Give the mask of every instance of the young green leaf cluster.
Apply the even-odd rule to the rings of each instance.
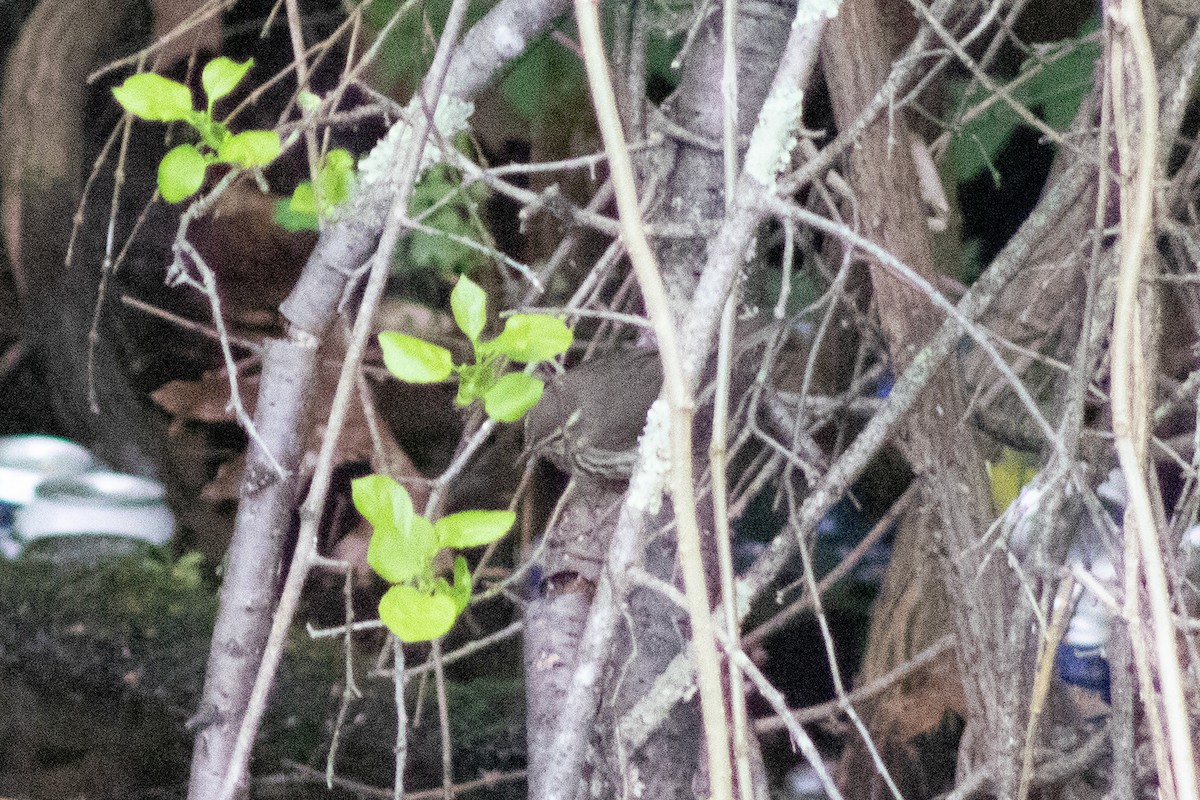
[[[291,197],[279,201],[276,206],[275,221],[289,231],[308,230],[318,230],[320,218],[329,218],[336,208],[348,200],[355,186],[355,172],[354,157],[347,150],[338,148],[328,152],[323,158],[314,181],[304,181],[298,184]]]
[[[398,379],[412,383],[437,383],[457,375],[459,383],[456,403],[464,407],[481,398],[488,417],[499,422],[516,422],[540,400],[545,384],[537,377],[520,372],[501,373],[504,360],[533,365],[566,353],[572,341],[572,333],[561,320],[542,314],[517,314],[508,318],[501,333],[491,340],[482,340],[481,335],[487,319],[486,292],[466,276],[461,276],[451,294],[451,307],[456,324],[472,344],[475,357],[474,363],[454,364],[451,352],[443,347],[403,333],[387,331],[379,335],[385,366]]]
[[[462,549],[488,544],[502,537],[514,525],[515,515],[509,511],[468,510],[432,522],[415,512],[407,491],[388,475],[370,475],[352,482],[353,504],[375,529],[368,548],[368,564],[392,586],[380,601],[380,619],[403,642],[434,640],[447,633],[470,600],[473,579],[465,559],[459,554],[454,561],[452,581],[435,575],[434,560],[443,549]],[[538,402],[545,386],[540,379],[520,372],[500,374],[504,359],[529,364],[548,360],[567,351],[574,336],[562,321],[546,315],[531,314],[510,316],[500,334],[489,341],[481,338],[487,319],[487,292],[463,275],[450,295],[455,323],[473,345],[475,363],[455,364],[451,352],[444,347],[398,332],[382,332],[379,337],[387,369],[399,379],[414,383],[441,382],[456,373],[459,379],[457,403],[463,407],[481,398],[488,416],[498,421],[515,422]]]
[[[225,57],[218,57],[209,62],[202,71],[201,80],[207,101],[205,110],[193,109],[191,90],[183,84],[153,73],[134,74],[113,90],[114,96],[127,112],[145,120],[165,122],[183,122],[191,126],[199,136],[199,144],[184,143],[176,146],[165,155],[158,167],[158,190],[169,203],[179,202],[200,191],[209,165],[219,163],[246,169],[262,168],[272,162],[283,150],[278,133],[267,130],[249,130],[234,134],[213,116],[214,105],[237,87],[253,64],[253,58],[240,63]]]
[[[368,564],[391,585],[379,603],[380,620],[403,642],[431,641],[447,633],[469,602],[473,581],[466,559],[459,554],[454,559],[452,580],[437,576],[434,570],[435,557],[444,549],[464,549],[489,544],[505,535],[516,521],[512,511],[469,510],[446,516],[433,523],[415,512],[408,492],[392,478],[382,475],[369,475],[352,482],[353,504],[375,528],[368,547]]]

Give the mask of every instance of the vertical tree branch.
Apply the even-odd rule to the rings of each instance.
[[[414,125],[414,150],[405,153],[407,169],[390,180],[364,184],[341,219],[326,227],[294,290],[280,307],[288,323],[287,338],[275,352],[291,355],[290,364],[277,368],[266,355],[256,419],[261,431],[273,402],[299,408],[314,379],[314,355],[357,268],[376,256],[335,400],[334,415],[302,517],[301,532],[278,612],[272,606],[282,553],[282,538],[264,541],[260,532],[265,524],[282,528],[290,519],[295,500],[292,480],[264,480],[261,470],[248,470],[229,558],[230,567],[246,577],[224,589],[214,635],[215,645],[210,655],[198,725],[189,795],[194,800],[232,794],[241,785],[250,750],[315,547],[317,523],[320,519],[340,415],[345,409],[371,322],[416,176],[428,131],[426,114],[398,123]],[[425,107],[431,115],[442,94],[465,101],[481,88],[510,59],[522,52],[527,42],[565,9],[558,0],[540,3],[501,2],[464,38],[463,57],[446,67],[455,31],[450,23],[440,49],[442,71],[432,73],[424,88]],[[289,456],[288,443],[305,440],[310,413],[277,416],[275,436],[263,438],[277,457]],[[280,461],[292,476],[296,474],[299,453]]]
[[[1153,640],[1175,793],[1180,800],[1198,796],[1196,767],[1170,598],[1154,511],[1146,478],[1146,443],[1149,432],[1152,378],[1147,374],[1144,353],[1158,346],[1145,338],[1153,327],[1142,308],[1141,281],[1154,228],[1153,195],[1157,164],[1159,95],[1153,57],[1139,0],[1106,3],[1111,43],[1109,75],[1113,88],[1114,123],[1121,174],[1121,212],[1120,265],[1113,330],[1111,377],[1112,420],[1116,449],[1130,499],[1125,522],[1126,537],[1136,537],[1138,559],[1145,578]],[[1157,703],[1154,695],[1142,697],[1144,703]],[[1136,596],[1128,599],[1136,607]]]
[[[1020,627],[1012,603],[996,603],[997,598],[1013,598],[1012,576],[1000,559],[988,560],[977,544],[991,516],[991,503],[983,461],[973,429],[964,424],[966,405],[954,371],[944,369],[934,374],[915,404],[907,425],[905,451],[915,471],[926,478],[927,496],[940,517],[937,531],[920,526],[903,527],[894,563],[922,563],[932,551],[944,550],[947,556],[929,576],[941,579],[952,603],[971,723],[980,727],[989,746],[986,759],[996,761],[996,776],[1001,795],[1015,794],[1019,767],[1019,738],[1024,729],[1018,707],[1026,680],[994,659],[997,653],[1016,655],[1008,644]],[[878,121],[864,130],[850,156],[850,174],[867,236],[930,282],[936,273],[907,132],[901,118]],[[882,20],[877,0],[847,0],[832,26],[824,53],[835,118],[840,128],[852,124],[885,82],[895,47]],[[873,292],[890,354],[898,369],[909,365],[920,348],[933,339],[941,322],[929,299],[874,258],[868,258]],[[936,623],[913,632],[904,621],[893,629],[904,632],[905,644],[895,655],[905,658],[945,634]],[[941,593],[936,580],[904,586],[900,595],[880,599],[911,610],[921,606],[900,601],[904,597]],[[851,748],[848,758],[865,759]],[[888,612],[878,605],[875,614]]]
[[[709,607],[709,594],[702,557],[692,464],[692,423],[695,410],[691,389],[684,373],[673,318],[662,279],[643,226],[632,165],[617,110],[616,100],[607,66],[597,5],[590,0],[576,0],[575,8],[593,102],[609,162],[623,238],[658,342],[664,377],[664,391],[670,411],[671,494],[677,529],[679,558],[683,576],[697,670],[709,766],[710,788],[715,800],[732,800],[732,773],[729,748],[730,743],[713,622]]]
[[[668,260],[661,252],[657,261],[672,272],[667,278],[668,292],[681,292],[694,285],[689,313],[679,313],[684,371],[692,392],[699,379],[700,365],[707,360],[720,315],[758,223],[767,215],[758,201],[771,190],[778,167],[786,162],[789,140],[801,114],[800,100],[817,55],[817,47],[829,8],[828,4],[803,2],[796,13],[765,104],[751,139],[750,152],[757,157],[755,170],[747,170],[739,180],[735,208],[725,217],[721,229],[729,246],[716,250],[701,243],[693,254],[691,242],[667,252],[681,251],[681,257]],[[533,793],[534,798],[566,796],[575,792],[599,705],[605,665],[609,664],[629,570],[643,545],[648,499],[652,498],[660,481],[639,467],[633,478],[608,547],[608,553],[582,637],[579,641],[571,687],[558,712],[560,727],[553,744],[554,760],[542,789]],[[674,173],[682,178],[674,190],[684,207],[702,191],[708,199],[720,185],[720,159],[716,159],[715,184],[702,182],[696,173],[706,165],[694,153],[685,164],[676,164]],[[679,90],[689,105],[688,111],[705,123],[721,119],[696,91],[720,86],[718,81],[683,90],[688,80],[705,82],[715,76],[701,70],[694,76],[686,74]],[[656,454],[664,450],[664,425],[651,425],[642,439],[640,463],[662,463]],[[707,249],[707,264],[696,283],[693,277]],[[749,48],[762,48],[765,42],[740,40]],[[760,82],[764,76],[757,64],[755,77]],[[715,65],[711,58],[702,64]],[[744,56],[740,67],[748,66]]]

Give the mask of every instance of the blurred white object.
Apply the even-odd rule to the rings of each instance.
[[[828,796],[820,776],[817,771],[805,760],[795,766],[787,772],[785,794],[788,800],[825,800]],[[822,759],[827,772],[831,774],[834,770],[834,765],[826,759]]]
[[[17,538],[28,548],[40,546],[39,541],[54,537],[79,537],[78,545],[89,550],[86,560],[94,560],[97,541],[81,541],[87,537],[104,536],[113,554],[128,550],[135,540],[158,546],[170,542],[176,521],[165,503],[165,489],[158,482],[137,476],[108,472],[91,472],[70,477],[49,479],[39,484],[33,502],[17,510],[14,527]],[[76,545],[61,541],[55,544],[72,548]]]
[[[19,435],[0,438],[0,501],[16,504],[26,504],[33,501],[37,485],[46,478],[83,473],[94,466],[93,458],[87,449],[71,441],[53,436],[33,435]]]
[[[1107,703],[1111,702],[1111,676],[1106,652],[1113,615],[1113,610],[1091,591],[1077,584],[1074,594],[1076,604],[1065,634],[1057,650],[1055,660],[1060,678],[1067,684],[1094,694]],[[1077,566],[1087,570],[1100,586],[1109,587],[1115,584],[1117,576],[1113,564],[1106,555],[1094,556],[1089,566],[1076,552],[1072,559]]]
[[[53,436],[29,434],[0,437],[0,555],[15,558],[21,547],[12,537],[14,516],[18,509],[34,500],[37,487],[44,479],[79,474],[95,467],[95,462],[87,449],[71,441]]]
[[[1076,587],[1078,601],[1064,637],[1066,643],[1079,648],[1101,648],[1108,642],[1113,612],[1096,595],[1082,587]],[[1109,587],[1116,583],[1116,574],[1114,566],[1107,556],[1102,555],[1093,559],[1091,564],[1087,568],[1102,586]]]
[[[1181,552],[1183,568],[1188,579],[1194,583],[1200,583],[1200,525],[1194,525],[1185,530],[1179,546]]]
[[[1123,509],[1127,502],[1127,490],[1124,476],[1119,468],[1113,468],[1108,474],[1107,478],[1098,486],[1096,491],[1101,500]]]
[[[1200,551],[1200,525],[1195,525],[1186,530],[1182,538],[1182,543],[1185,548],[1192,551]]]

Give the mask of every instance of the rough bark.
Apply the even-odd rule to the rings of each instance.
[[[547,543],[545,554],[534,572],[533,595],[525,613],[524,645],[528,746],[528,796],[542,797],[549,763],[557,757],[553,745],[559,716],[576,664],[577,642],[582,633],[603,565],[606,528],[611,527],[623,492],[618,483],[581,480],[568,489],[570,502],[565,505],[556,524],[546,531]]]
[[[955,371],[944,368],[934,375],[911,412],[904,436],[903,448],[924,488],[924,504],[935,510],[926,526],[903,526],[896,545],[895,569],[918,563],[926,553],[938,553],[939,574],[925,572],[925,582],[889,581],[889,589],[906,582],[900,596],[883,596],[874,613],[887,619],[895,632],[907,634],[906,646],[897,649],[896,656],[907,659],[946,632],[936,616],[918,632],[910,630],[912,612],[923,608],[922,602],[907,602],[904,597],[949,594],[970,723],[986,732],[986,760],[996,762],[1001,797],[1015,792],[1017,746],[1023,734],[1024,715],[1018,705],[1028,696],[1022,671],[998,665],[993,654],[1009,651],[1007,636],[1024,631],[1012,618],[1018,587],[1001,559],[985,560],[978,544],[991,516],[990,494],[976,432],[967,423],[966,402]],[[850,173],[865,234],[932,283],[936,272],[906,128],[901,120],[879,119],[863,132],[850,156]],[[837,125],[850,125],[885,82],[890,68],[892,51],[877,0],[848,0],[830,27],[825,49],[826,69]],[[936,334],[942,318],[922,292],[879,263],[868,259],[873,291],[890,355],[899,370],[908,366],[919,349]],[[855,796],[870,797],[871,784],[858,779],[845,785]],[[861,750],[852,747],[846,764],[862,764]]]
[[[652,796],[688,800],[701,790],[702,737],[696,701],[679,704],[647,740],[634,748],[620,739],[621,719],[652,691],[658,677],[687,646],[688,636],[684,613],[652,588],[633,588],[624,600],[624,622],[607,662],[605,700],[598,719],[592,768],[599,771],[605,797],[643,791]],[[725,209],[721,152],[665,133],[667,143],[643,163],[646,186],[663,180],[649,221],[691,225],[722,219]],[[784,44],[792,12],[790,4],[761,2],[739,5],[739,132],[745,136],[753,129]],[[702,141],[720,142],[722,120],[720,27],[715,20],[704,25],[685,60],[669,114],[671,121]],[[656,253],[676,314],[684,316],[707,255],[708,237],[699,229],[696,236],[658,245]],[[600,491],[619,499],[622,491],[591,485],[567,498],[561,524],[547,532],[550,548],[567,548],[586,535],[606,553],[613,520],[599,528],[592,526],[595,514],[585,512]],[[664,512],[641,545],[641,567],[662,580],[675,584],[677,565],[674,536],[667,527],[670,512]],[[531,796],[537,797],[538,765],[531,760]],[[541,647],[534,627],[526,647]],[[545,677],[529,672],[531,683]],[[622,387],[615,385],[609,389],[616,397]],[[588,531],[577,526],[590,519]],[[530,719],[531,741],[537,740]]]

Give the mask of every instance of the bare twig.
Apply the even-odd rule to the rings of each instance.
[[[436,800],[443,797],[443,788],[423,790],[413,792],[382,789],[345,778],[334,778],[334,785],[357,796],[385,800]],[[506,783],[524,780],[527,774],[523,769],[496,774],[486,774],[481,778],[456,784],[452,788],[453,797],[458,797],[480,789],[488,789]],[[283,761],[284,765],[291,771],[308,780],[320,780],[324,777],[320,772],[306,765],[290,761]]]
[[[344,685],[337,713],[334,722],[330,745],[326,760],[326,788],[332,788],[335,771],[336,756],[343,728],[351,703],[363,697],[362,693],[357,684],[354,673],[353,644],[349,636],[343,640],[343,661]],[[352,626],[354,621],[353,586],[353,570],[347,569],[343,579],[343,598],[346,626]]]
[[[892,505],[887,512],[839,563],[816,584],[816,595],[808,591],[746,635],[744,642],[747,648],[762,643],[765,638],[778,630],[802,611],[813,606],[815,597],[823,594],[850,572],[908,509],[912,502],[919,494],[920,484],[915,480]]]
[[[1129,495],[1126,536],[1138,541],[1137,555],[1145,578],[1163,711],[1169,743],[1169,759],[1176,796],[1181,800],[1199,795],[1183,679],[1157,525],[1145,473],[1149,386],[1143,353],[1156,345],[1146,341],[1149,321],[1142,317],[1139,287],[1153,231],[1153,191],[1158,168],[1158,90],[1153,56],[1139,0],[1114,0],[1104,5],[1109,22],[1111,57],[1108,76],[1112,86],[1117,152],[1123,175],[1121,183],[1121,258],[1113,332],[1111,379],[1113,429],[1117,452]],[[1152,694],[1143,698],[1147,704],[1156,702]]]
[[[122,295],[121,302],[125,305],[147,314],[171,323],[181,329],[193,332],[215,341],[220,341],[220,335],[215,328],[172,313],[129,295]],[[255,355],[261,355],[262,345],[258,342],[243,337],[230,334],[228,338],[231,343],[246,350]]]
[[[390,638],[394,655],[393,670],[394,699],[397,715],[397,738],[395,746],[394,779],[392,796],[394,800],[402,800],[405,796],[404,779],[407,755],[408,734],[407,703],[405,693],[408,677],[405,668],[405,655],[403,651],[403,643],[393,634]]]
[[[183,273],[180,281],[201,291],[209,302],[230,386],[229,406],[234,412],[237,420],[251,441],[258,445],[267,460],[280,478],[286,477],[287,472],[260,432],[243,403],[237,375],[237,365],[231,347],[231,342],[222,311],[215,276],[198,251],[183,237],[178,242],[178,252],[189,257],[201,275],[200,282]]]
[[[694,403],[676,339],[676,327],[656,261],[644,229],[631,162],[606,61],[597,6],[587,0],[576,0],[575,9],[591,94],[610,167],[619,214],[622,237],[639,283],[649,318],[654,326],[664,373],[664,392],[669,408],[672,504],[677,523],[679,559],[682,569],[699,679],[701,705],[709,765],[710,788],[716,800],[732,800],[732,773],[727,722],[701,550],[693,480],[691,432]],[[576,769],[582,758],[582,744],[569,725],[556,740],[556,750],[572,752],[572,757],[556,762],[555,777],[546,781],[553,796],[568,800],[575,795]],[[629,493],[631,500],[648,506],[656,503],[662,487],[635,474]],[[572,688],[592,666],[580,661]],[[638,470],[645,477],[649,470]]]
[[[712,473],[714,535],[717,546],[721,601],[723,606],[726,634],[733,649],[739,648],[739,625],[737,616],[728,504],[727,449],[734,320],[737,300],[736,293],[731,293],[723,310],[719,329],[717,381],[709,459]],[[727,210],[732,206],[738,170],[738,156],[737,11],[737,0],[725,0],[722,6],[722,139],[725,205]],[[729,661],[729,678],[730,708],[733,720],[733,752],[739,800],[752,800],[754,795],[751,776],[750,755],[751,746],[743,677],[736,665]]]
[[[293,66],[296,72],[297,86],[299,92],[309,91],[309,71],[306,56],[298,0],[285,0],[289,34],[291,39],[293,54]],[[302,130],[306,148],[310,179],[316,181],[320,155],[315,132],[311,125],[304,125]],[[305,117],[310,113],[305,111]]]
[[[434,666],[433,674],[436,694],[441,750],[442,774],[442,800],[453,800],[453,744],[451,736],[449,713],[449,705],[446,692],[446,681],[441,658],[441,640],[435,640],[432,644],[431,658]]]
[[[1033,775],[1034,751],[1038,725],[1054,672],[1056,654],[1072,610],[1072,594],[1075,583],[1069,572],[1060,583],[1053,605],[1051,623],[1040,638],[1039,643],[1038,666],[1033,688],[1029,715],[1022,754],[1022,761],[1017,800],[1026,800]]]
[[[861,738],[879,775],[895,800],[903,800],[902,795],[883,759],[871,735],[850,700],[837,661],[836,649],[825,612],[820,590],[817,585],[810,547],[800,547],[804,578],[821,634],[836,695],[841,704],[842,709]],[[792,519],[797,515],[796,501],[794,489],[787,487],[789,510]]]
[[[723,629],[717,628],[715,635],[727,655],[744,675],[750,679],[759,693],[770,705],[796,745],[820,777],[823,787],[831,800],[842,800],[842,796],[829,773],[813,742],[786,703],[784,696],[759,669],[743,651],[734,647]],[[640,583],[655,590],[682,608],[687,608],[687,601],[675,587],[640,570],[636,570],[631,574]]]

